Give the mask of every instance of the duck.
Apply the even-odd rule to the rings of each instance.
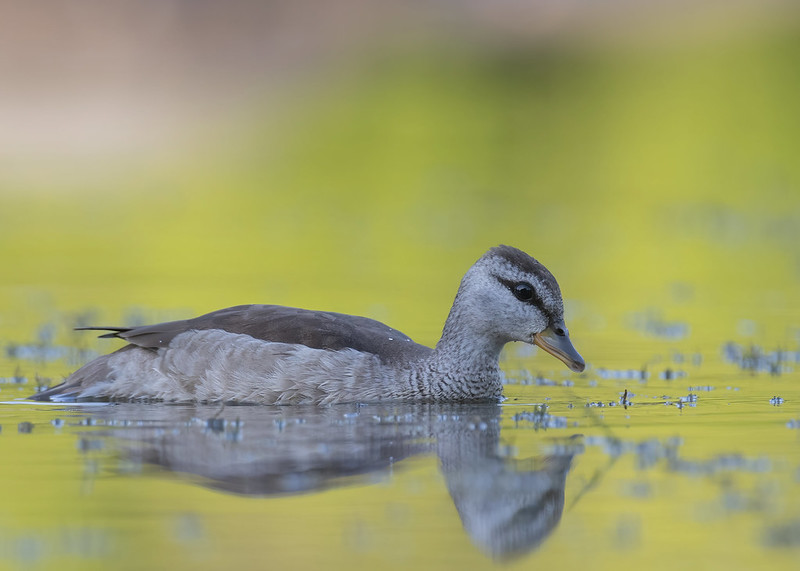
[[[128,343],[117,351],[92,360],[67,377],[63,383],[31,396],[33,400],[63,402],[91,400],[118,401],[162,401],[170,403],[229,403],[282,405],[387,402],[470,402],[502,400],[503,375],[499,366],[500,352],[508,342],[517,341],[538,346],[576,372],[583,372],[586,363],[572,344],[564,319],[564,306],[560,288],[553,274],[534,258],[518,248],[502,245],[489,249],[468,270],[461,281],[440,338],[433,348],[414,342],[410,337],[372,318],[276,305],[238,305],[189,319],[135,327],[83,327],[79,329],[106,331],[99,337],[120,339]]]

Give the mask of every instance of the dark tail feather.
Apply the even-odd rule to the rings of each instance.
[[[103,334],[98,336],[100,338],[119,338],[120,334],[130,331],[133,328],[119,327],[110,327],[90,326],[88,327],[79,327],[74,330],[81,330],[104,331],[110,331],[110,333]]]

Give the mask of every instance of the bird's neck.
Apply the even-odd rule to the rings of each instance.
[[[462,368],[469,371],[476,371],[497,368],[500,354],[506,342],[496,338],[483,335],[478,335],[460,327],[449,318],[441,337],[434,350],[433,359],[439,361],[448,361],[456,363]]]
[[[500,337],[491,329],[481,308],[472,303],[465,302],[462,293],[468,276],[466,276],[460,287],[443,328],[442,336],[437,344],[434,352],[436,356],[447,359],[456,360],[468,369],[497,368],[500,353],[507,340]]]
[[[502,392],[501,375],[498,364],[500,354],[505,342],[472,327],[473,321],[464,309],[456,301],[445,324],[442,335],[427,363],[428,381],[433,390],[448,394],[453,398],[480,399],[499,398]]]

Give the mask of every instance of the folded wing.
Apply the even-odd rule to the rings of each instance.
[[[265,341],[304,345],[315,349],[338,350],[349,348],[375,354],[386,363],[425,357],[432,349],[418,344],[401,332],[373,319],[330,312],[314,311],[274,305],[242,305],[216,311],[191,319],[174,321],[132,328],[108,327],[91,327],[86,329],[112,331],[100,337],[117,337],[142,348],[155,349],[167,347],[176,336],[189,331],[215,329],[246,335]]]

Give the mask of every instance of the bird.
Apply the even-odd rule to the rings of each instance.
[[[562,361],[571,371],[582,372],[586,364],[572,344],[564,319],[563,299],[556,278],[539,261],[513,246],[501,245],[489,249],[468,270],[461,281],[440,338],[434,348],[421,345],[399,331],[371,318],[275,305],[241,305],[215,311],[195,318],[137,327],[83,327],[79,329],[109,331],[99,337],[122,339],[129,344],[114,352],[92,360],[67,377],[63,383],[31,396],[33,400],[65,402],[92,400],[186,403],[227,403],[285,405],[299,404],[322,405],[395,401],[414,402],[473,402],[502,400],[503,385],[499,359],[502,348],[513,340],[536,345]]]

